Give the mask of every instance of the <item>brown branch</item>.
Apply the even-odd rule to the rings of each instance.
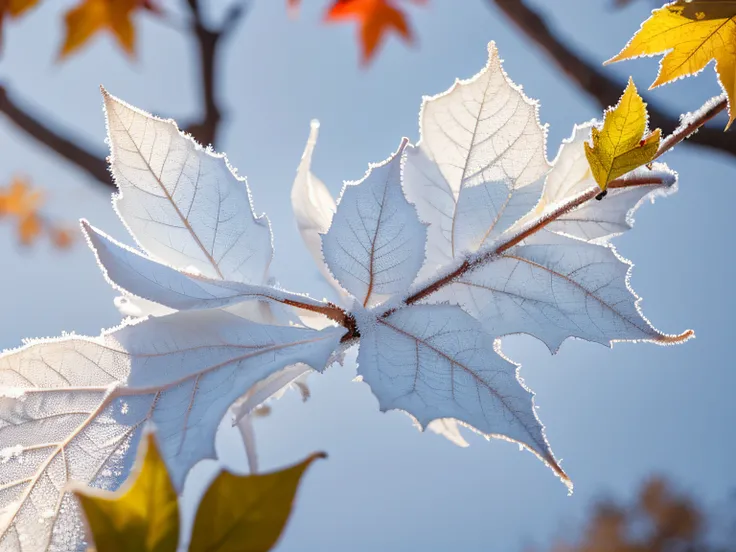
[[[226,15],[223,24],[217,29],[210,29],[206,24],[200,0],[187,0],[191,15],[191,30],[196,40],[199,63],[199,74],[198,81],[200,88],[203,113],[199,121],[188,126],[185,130],[191,134],[199,143],[206,145],[215,144],[223,115],[218,99],[218,53],[223,38],[227,37],[232,30],[242,18],[246,12],[246,3],[236,3]]]
[[[438,291],[446,285],[515,246],[525,239],[539,231],[565,214],[587,202],[596,198],[600,192],[600,188],[594,187],[580,194],[558,208],[536,221],[532,226],[513,236],[508,240],[489,252],[479,255],[471,260],[465,260],[458,268],[437,280],[427,285],[410,296],[404,301],[408,305],[415,303]],[[662,179],[655,177],[642,177],[638,178],[618,179],[608,184],[608,188],[612,189],[639,186],[646,186],[662,184]],[[394,311],[388,311],[387,315]]]
[[[616,104],[626,84],[609,77],[599,68],[584,60],[555,36],[542,16],[529,7],[521,0],[488,0],[489,4],[497,7],[531,40],[544,50],[566,76],[600,105],[604,109]],[[696,134],[690,135],[689,142],[715,149],[736,156],[736,138],[716,128],[703,128]],[[671,115],[649,99],[648,105],[650,124],[654,127],[670,132],[679,126],[679,117]]]
[[[90,151],[61,133],[42,123],[40,118],[31,114],[29,110],[13,99],[4,86],[0,86],[0,111],[18,128],[86,172],[96,180],[108,188],[115,187],[104,156]]]

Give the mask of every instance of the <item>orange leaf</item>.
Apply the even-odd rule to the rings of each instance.
[[[35,213],[41,204],[41,193],[37,191],[32,191],[31,187],[27,181],[20,178],[15,178],[8,187],[4,189],[0,188],[0,215],[14,215],[20,217],[25,217]]]
[[[394,5],[388,0],[338,0],[332,5],[325,19],[330,22],[336,22],[354,20],[358,22],[360,27],[360,39],[362,50],[362,60],[364,64],[370,61],[374,55],[385,34],[394,30],[408,42],[412,42],[413,38],[405,13]]]
[[[74,240],[73,235],[70,229],[64,228],[53,228],[50,232],[50,237],[52,242],[54,246],[60,249],[68,249],[72,244]]]
[[[40,219],[34,212],[22,218],[21,219],[18,228],[19,235],[21,243],[26,246],[31,245],[40,234],[42,229],[42,224]]]
[[[107,30],[113,34],[122,48],[128,55],[133,56],[135,44],[135,32],[132,20],[132,14],[137,10],[144,10],[159,14],[158,7],[149,0],[83,0],[80,4],[68,11],[65,16],[66,28],[66,37],[59,56],[63,58],[76,51],[101,30]]]

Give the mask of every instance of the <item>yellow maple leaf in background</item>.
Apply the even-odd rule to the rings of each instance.
[[[652,83],[653,88],[680,78],[696,74],[705,68],[712,59],[716,62],[715,69],[722,88],[728,96],[729,110],[728,128],[736,118],[736,0],[696,0],[691,2],[679,0],[652,12],[651,17],[644,22],[639,30],[621,52],[606,62],[606,64],[637,57],[663,54],[657,79]]]
[[[156,13],[158,11],[149,0],[83,0],[80,4],[68,11],[65,16],[66,28],[66,37],[59,56],[63,58],[76,51],[98,32],[106,30],[112,33],[123,50],[132,57],[135,47],[135,31],[132,20],[133,13],[140,8]]]
[[[653,160],[659,147],[662,132],[658,129],[647,135],[647,117],[646,105],[638,93],[633,82],[630,78],[627,87],[617,105],[605,113],[602,129],[592,128],[592,145],[585,143],[585,152],[593,175],[600,188],[605,191],[608,184],[613,180]]]
[[[166,466],[156,446],[153,435],[149,434],[139,450],[136,469],[123,488],[116,493],[85,487],[79,487],[73,490],[86,516],[87,527],[93,538],[96,548],[101,552],[108,551],[113,552],[131,550],[143,552],[175,552],[178,544],[179,530],[179,514],[177,494],[168,474]]]

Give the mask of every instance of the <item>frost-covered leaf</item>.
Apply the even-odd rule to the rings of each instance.
[[[298,229],[305,245],[315,262],[320,272],[331,285],[337,290],[343,299],[347,296],[343,289],[332,275],[327,267],[323,256],[321,235],[329,230],[336,208],[335,201],[324,183],[312,173],[311,166],[312,158],[319,132],[319,121],[313,120],[310,127],[310,132],[291,192],[291,202]]]
[[[631,264],[617,254],[612,247],[590,243],[542,230],[521,244],[506,251],[462,275],[425,300],[430,303],[450,302],[459,305],[482,322],[487,331],[496,337],[517,333],[528,333],[542,341],[555,353],[566,338],[576,337],[604,344],[626,340],[642,340],[664,343],[680,341],[690,335],[668,336],[653,328],[637,307],[638,299],[627,283]]]
[[[474,251],[495,240],[535,206],[541,194],[544,176],[549,168],[545,153],[546,131],[539,123],[536,103],[525,96],[504,74],[495,44],[490,42],[488,63],[484,69],[471,79],[457,82],[446,92],[424,100],[420,116],[421,141],[416,148],[408,148],[403,183],[406,196],[417,208],[420,219],[428,223],[427,259],[419,278],[426,278],[467,251]]]
[[[362,181],[345,185],[330,229],[322,238],[324,255],[329,268],[340,284],[364,306],[374,306],[393,294],[403,293],[415,278],[424,260],[424,248],[427,230],[419,220],[415,209],[404,197],[401,186],[401,162],[407,142],[404,138],[399,149],[389,159],[378,165],[372,165]]]
[[[603,243],[615,236],[629,230],[633,225],[633,215],[645,198],[652,199],[672,193],[676,188],[676,174],[661,163],[655,163],[651,168],[641,167],[623,178],[650,179],[651,183],[627,187],[609,188],[604,201],[589,201],[559,217],[545,228],[549,230],[563,233],[588,241]],[[574,127],[572,136],[561,145],[559,152],[547,177],[542,198],[536,209],[518,222],[515,228],[520,229],[534,220],[546,216],[571,200],[597,186],[585,154],[584,144],[590,140],[592,122]]]
[[[417,305],[403,308],[385,317],[374,317],[370,312],[358,313],[358,322],[361,338],[358,360],[358,371],[377,398],[382,411],[399,409],[411,414],[423,428],[436,419],[452,417],[468,424],[486,436],[504,438],[521,444],[543,460],[569,485],[569,480],[554,458],[534,409],[533,394],[518,378],[517,367],[502,356],[491,336],[484,331],[480,323],[457,306],[441,305]]]
[[[135,450],[142,429],[149,421],[156,425],[161,452],[176,488],[181,490],[187,472],[198,460],[215,457],[214,438],[217,426],[231,404],[259,381],[290,365],[302,362],[322,371],[344,332],[333,328],[322,331],[261,325],[220,310],[182,312],[129,325],[96,338],[69,338],[35,343],[0,356],[0,442],[13,452],[0,468],[0,507],[4,512],[0,550],[17,549],[25,552],[45,550],[50,543],[64,550],[73,550],[79,539],[76,505],[62,490],[69,479],[105,488],[115,488],[128,471],[132,456],[126,450]]]
[[[201,309],[220,307],[251,301],[270,301],[284,304],[296,300],[307,304],[322,305],[322,303],[310,299],[306,296],[291,293],[269,286],[214,279],[185,273],[151,259],[121,244],[90,225],[86,221],[82,221],[83,228],[102,268],[109,281],[117,288],[133,295],[169,308],[178,310]]]
[[[249,190],[245,180],[236,176],[224,156],[202,148],[190,138],[180,132],[174,122],[159,119],[130,106],[105,92],[104,98],[111,152],[111,168],[120,192],[114,201],[117,211],[136,240],[147,253],[179,269],[195,270],[208,277],[261,284],[268,269],[272,255],[271,233],[267,218],[254,216]]]
[[[609,183],[615,179],[653,160],[658,151],[661,135],[660,128],[648,133],[647,128],[648,116],[646,106],[631,78],[627,86],[617,105],[605,112],[602,127],[592,127],[592,144],[584,144],[586,156],[589,162],[593,176],[601,189],[606,190]]]

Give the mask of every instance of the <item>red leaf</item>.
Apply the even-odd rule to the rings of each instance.
[[[332,22],[339,22],[351,20],[358,21],[360,28],[360,39],[362,50],[362,62],[366,63],[371,60],[386,33],[392,31],[396,32],[408,42],[412,42],[413,36],[404,12],[392,4],[390,0],[337,0],[328,11],[325,21]]]

